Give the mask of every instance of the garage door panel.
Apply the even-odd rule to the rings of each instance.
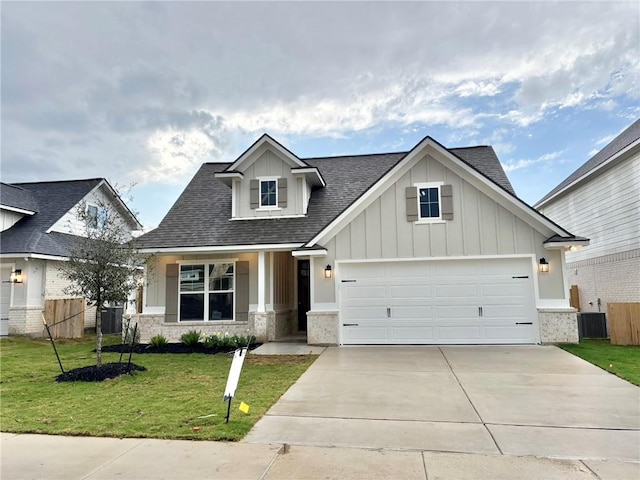
[[[403,319],[418,319],[425,322],[433,320],[433,306],[429,305],[425,305],[423,301],[417,299],[413,301],[414,305],[409,304],[401,306],[394,306],[391,310],[391,322],[396,322]]]
[[[391,333],[392,339],[398,343],[415,343],[416,338],[434,340],[434,327],[421,325],[423,326],[403,327],[391,327]]]
[[[405,299],[418,298],[431,297],[431,286],[425,285],[406,285],[402,286],[389,286],[389,294],[390,298],[395,299]]]
[[[479,311],[476,302],[469,302],[474,304],[472,305],[462,305],[458,304],[444,305],[439,305],[435,306],[436,317],[444,322],[449,321],[455,321],[463,319],[476,321],[479,316]]]
[[[436,299],[457,298],[471,298],[469,297],[477,298],[478,294],[478,286],[474,284],[457,284],[453,283],[450,285],[436,285],[435,292]]]
[[[368,299],[373,298],[385,298],[387,286],[383,285],[374,286],[376,285],[357,285],[347,289],[346,292],[348,298],[356,299],[360,298],[364,298]]]
[[[373,322],[378,319],[382,320],[386,322],[388,320],[386,306],[363,306],[361,307],[351,307],[346,310],[348,320],[369,320]]]
[[[430,278],[433,276],[433,266],[424,262],[399,262],[388,264],[388,279],[401,278],[425,277]],[[416,268],[416,263],[420,263],[419,268]]]
[[[469,341],[477,342],[480,338],[480,326],[458,325],[442,326],[442,325],[437,328],[438,334],[438,338],[442,340]]]
[[[349,327],[345,327],[345,341],[348,343],[388,343],[389,335],[387,326],[379,327],[375,327],[371,326],[366,328]]]
[[[352,323],[358,326],[342,327],[341,343],[404,344],[433,344],[536,343],[537,322],[534,302],[532,262],[529,258],[508,259],[437,261],[409,261],[343,264],[340,271],[354,282],[340,284],[341,323]]]

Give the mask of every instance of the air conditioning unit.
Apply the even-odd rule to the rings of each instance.
[[[608,338],[606,319],[605,313],[595,312],[582,312],[578,314],[578,323],[579,337],[580,339],[587,338]]]

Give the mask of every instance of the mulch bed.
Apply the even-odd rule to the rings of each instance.
[[[76,381],[95,382],[99,382],[126,374],[133,374],[137,371],[146,371],[146,368],[132,363],[106,363],[98,367],[94,365],[74,369],[59,375],[55,378],[57,382],[72,382]]]
[[[192,347],[181,343],[169,343],[164,347],[160,348],[147,344],[138,344],[134,346],[133,353],[138,354],[158,353],[161,354],[184,354],[199,353],[212,355],[219,353],[227,353],[235,351],[235,348],[225,349],[206,348],[202,343]],[[132,348],[128,345],[124,344],[116,344],[118,345],[103,346],[102,351],[128,354]],[[262,344],[261,343],[250,344],[249,350],[253,350]]]

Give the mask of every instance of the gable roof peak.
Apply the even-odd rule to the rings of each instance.
[[[270,146],[281,154],[297,167],[300,168],[309,167],[309,165],[275,139],[266,133],[264,133],[248,148],[232,163],[225,169],[226,172],[237,171],[239,166],[243,163],[254,153],[261,147],[266,144],[270,145]]]

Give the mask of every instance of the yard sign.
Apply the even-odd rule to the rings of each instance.
[[[248,349],[246,348],[239,348],[235,350],[234,355],[230,369],[228,378],[223,399],[223,401],[228,401],[228,409],[226,421],[228,423],[230,413],[231,401],[235,394],[243,364]]]

